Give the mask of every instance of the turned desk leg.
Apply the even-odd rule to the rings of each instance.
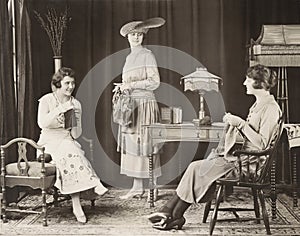
[[[152,152],[149,156],[149,189],[150,193],[149,194],[150,198],[149,205],[150,203],[150,208],[153,207],[154,207],[154,189],[153,172],[153,156]]]
[[[292,182],[293,188],[293,206],[296,207],[298,206],[297,191],[297,156],[295,151],[293,151],[293,165],[292,170],[293,174],[292,178],[293,184]]]

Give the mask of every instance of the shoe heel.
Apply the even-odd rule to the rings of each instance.
[[[144,196],[144,191],[142,193],[138,194],[137,194],[133,197],[135,197],[139,200],[142,200],[143,194]]]
[[[85,214],[81,215],[77,215],[73,210],[73,214],[75,215],[77,221],[83,224],[85,224],[87,222],[87,218],[86,218]]]
[[[185,223],[185,219],[183,216],[181,219],[180,217],[178,224],[177,223],[178,227],[178,231],[179,229],[180,231]]]
[[[176,229],[181,230],[183,226],[185,223],[185,218],[183,217],[180,218],[175,220],[171,223],[169,227],[174,229],[178,228]]]

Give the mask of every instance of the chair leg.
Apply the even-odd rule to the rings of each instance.
[[[43,222],[43,226],[47,226],[47,212],[46,197],[46,193],[45,189],[42,189],[42,206]]]
[[[277,198],[276,189],[276,170],[275,161],[273,161],[271,167],[271,174],[270,178],[271,184],[271,189],[270,193],[271,203],[272,215],[272,219],[276,219],[277,215],[276,217],[276,208],[277,210],[276,203]]]
[[[54,187],[54,191],[53,198],[54,206],[57,207],[58,207],[58,192],[56,187]]]
[[[256,221],[258,225],[259,223],[260,225],[260,215],[259,206],[257,193],[257,189],[252,188],[253,199],[254,203],[254,207],[255,215],[257,219]]]
[[[2,205],[1,203],[2,207],[1,205],[2,209],[2,214],[1,212],[2,216],[2,220],[5,224],[7,222],[6,213],[6,203],[7,205],[6,198],[6,191],[5,187],[2,186]]]
[[[258,193],[259,198],[261,203],[262,211],[263,219],[268,236],[269,235],[271,235],[270,227],[267,211],[266,212],[265,199],[264,194],[262,190],[259,190]]]
[[[212,235],[213,233],[214,228],[217,220],[218,209],[221,201],[222,199],[222,195],[224,187],[222,184],[218,190],[215,204],[215,205],[212,215],[210,223],[210,230],[209,235]]]
[[[203,217],[203,221],[201,222],[206,223],[210,210],[212,201],[211,200],[207,202],[205,206]]]
[[[297,160],[296,152],[294,150],[293,157],[293,167],[292,174],[293,172],[292,176],[294,177],[292,177],[293,193],[293,207],[298,207],[297,189]]]

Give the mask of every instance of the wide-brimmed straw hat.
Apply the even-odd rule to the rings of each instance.
[[[165,20],[163,18],[159,17],[154,17],[156,18],[152,18],[142,21],[134,21],[127,23],[121,27],[120,32],[120,34],[124,37],[126,37],[127,34],[135,32],[140,32],[146,34],[150,28],[156,28],[162,26],[165,22]]]

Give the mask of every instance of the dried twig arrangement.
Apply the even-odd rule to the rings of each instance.
[[[49,8],[46,14],[46,17],[45,21],[44,18],[36,11],[34,11],[35,15],[41,26],[46,32],[49,38],[53,52],[54,56],[60,56],[62,55],[61,51],[62,49],[63,39],[64,33],[67,28],[67,24],[71,19],[68,15],[68,9],[66,8],[63,13],[62,11],[59,15],[57,12],[54,8]]]

